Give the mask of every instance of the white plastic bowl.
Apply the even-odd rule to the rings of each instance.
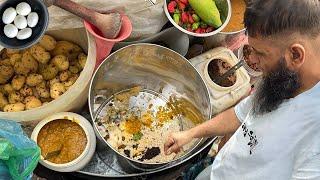
[[[226,27],[230,20],[231,16],[231,4],[230,0],[225,0],[228,4],[228,14],[226,19],[224,23],[217,29],[209,33],[205,33],[201,34],[192,32],[190,32],[186,30],[174,22],[174,21],[169,12],[167,8],[167,1],[169,0],[165,0],[164,3],[164,10],[166,15],[169,20],[176,28],[185,33],[192,36],[199,37],[207,37],[212,36],[219,33],[220,32]]]
[[[62,172],[71,172],[76,171],[82,169],[85,165],[89,163],[94,154],[96,146],[96,137],[93,128],[87,119],[77,114],[68,112],[63,112],[61,113],[55,114],[41,121],[35,128],[32,133],[31,138],[33,140],[37,143],[37,138],[39,133],[43,126],[44,126],[48,123],[55,120],[64,119],[71,120],[76,122],[81,126],[85,133],[87,138],[87,144],[84,150],[80,156],[74,160],[68,163],[62,164],[58,164],[50,162],[46,160],[45,161],[43,156],[41,156],[40,160],[40,164],[41,164],[46,167],[55,171]]]

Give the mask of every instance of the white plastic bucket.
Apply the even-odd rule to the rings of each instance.
[[[96,58],[96,49],[94,40],[89,33],[87,33],[83,27],[79,29],[69,29],[49,31],[45,34],[51,35],[58,40],[66,40],[74,43],[81,46],[86,53],[87,51],[88,58],[85,66],[79,77],[72,87],[65,93],[57,99],[47,104],[35,109],[25,111],[17,112],[0,112],[0,118],[12,120],[19,122],[27,122],[38,121],[43,119],[55,113],[61,112],[72,111],[76,111],[83,107],[87,101],[90,81],[94,70]]]
[[[246,96],[249,92],[251,88],[249,75],[243,67],[236,71],[236,75],[237,79],[234,85],[229,87],[223,87],[213,82],[210,77],[208,73],[208,64],[214,59],[221,59],[227,62],[232,66],[236,65],[239,60],[237,58],[233,53],[233,52],[226,48],[220,47],[211,50],[205,53],[190,60],[190,61],[195,67],[199,72],[203,78],[209,90],[210,94],[212,110],[213,115],[217,114],[231,107],[237,103],[242,97]]]

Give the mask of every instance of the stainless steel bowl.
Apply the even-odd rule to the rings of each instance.
[[[214,36],[209,37],[205,38],[206,46],[209,49],[222,46],[231,49],[232,51],[238,49],[243,43],[247,41],[246,33],[246,29],[244,28],[242,29],[237,31],[229,32],[225,32],[222,30],[217,34]],[[248,4],[248,0],[242,0],[247,4]],[[232,16],[230,20],[228,23],[230,23],[232,20]],[[231,10],[231,17],[233,12]],[[231,5],[232,7],[232,2]]]
[[[172,94],[179,98],[183,98],[192,104],[192,106],[197,108],[203,119],[210,119],[211,115],[211,109],[209,93],[207,88],[202,78],[195,68],[183,57],[177,53],[167,48],[158,45],[148,44],[134,44],[121,49],[110,55],[98,68],[92,80],[89,95],[89,105],[91,116],[93,119],[97,116],[97,111],[104,102],[115,94],[124,90],[137,86],[150,91],[155,92],[168,100]],[[119,156],[126,159],[135,167],[142,169],[156,169],[180,161],[192,153],[192,152],[173,161],[162,163],[145,163],[131,159],[121,154],[116,150],[114,150]],[[104,139],[98,131],[95,122],[94,124],[98,138],[102,143],[112,148]],[[202,139],[193,149],[199,147],[206,139]]]
[[[213,36],[205,38],[205,44],[207,49],[212,49],[218,47],[226,47],[233,51],[234,50],[239,49],[242,44],[247,42],[246,29],[243,29],[238,31],[232,32],[221,32]]]

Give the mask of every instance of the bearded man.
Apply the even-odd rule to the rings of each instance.
[[[263,72],[263,78],[256,92],[242,101],[233,108],[225,111],[205,123],[186,131],[170,134],[164,146],[167,154],[178,152],[186,144],[195,138],[218,136],[229,134],[234,134],[217,155],[212,165],[204,170],[196,179],[229,180],[282,180],[295,179],[320,180],[320,174],[320,39],[320,0],[251,0],[246,10],[244,23],[247,29],[249,43],[253,48],[253,58]]]

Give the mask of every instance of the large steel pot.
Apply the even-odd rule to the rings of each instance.
[[[200,115],[205,119],[210,119],[211,115],[211,109],[209,93],[207,87],[202,78],[195,68],[183,57],[177,53],[167,48],[158,45],[148,44],[134,44],[121,49],[110,55],[98,68],[91,82],[89,97],[89,105],[91,116],[94,120],[97,114],[97,110],[103,102],[111,97],[116,93],[136,86],[140,86],[145,89],[155,92],[168,99],[172,95],[186,99],[190,103],[199,110]],[[94,123],[98,138],[101,143],[105,144],[116,152],[120,157],[125,159],[134,167],[142,170],[149,169],[153,170],[174,164],[192,154],[207,139],[202,139],[197,145],[193,147],[193,151],[173,161],[162,163],[145,163],[131,159],[119,153],[110,146],[98,131],[96,124]]]

